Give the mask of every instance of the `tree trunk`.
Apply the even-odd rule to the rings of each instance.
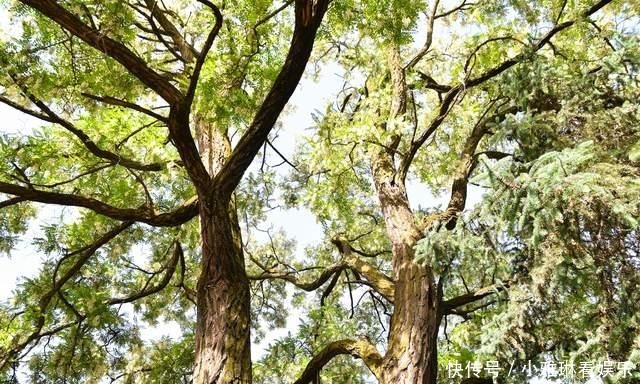
[[[239,229],[236,216],[227,206],[209,199],[206,204],[201,204],[200,214],[202,241],[202,270],[197,289],[197,318],[194,384],[204,384],[251,383],[250,328],[250,297],[249,282],[246,276]]]
[[[432,272],[429,267],[414,263],[414,247],[422,235],[415,222],[413,214],[410,209],[405,186],[384,174],[385,169],[389,170],[391,163],[389,158],[382,154],[382,160],[376,164],[375,178],[388,236],[392,244],[393,264],[394,276],[396,281],[394,301],[394,307],[388,339],[388,347],[382,370],[381,384],[435,384],[437,379],[437,338],[440,321],[439,305],[439,297]]]
[[[195,366],[193,384],[204,384],[251,383],[250,337],[250,292],[249,281],[246,275],[241,240],[241,234],[233,201],[229,202],[220,201],[216,196],[200,196],[200,218],[202,246],[201,273],[197,288],[197,313]],[[230,145],[226,132],[223,132],[197,115],[195,119],[196,133],[200,155],[209,174],[213,176],[219,172],[230,152]]]
[[[397,278],[394,302],[395,303],[388,340],[388,349],[383,367],[381,384],[435,384],[437,380],[437,337],[440,320],[437,305],[437,296],[428,269],[411,261],[407,261],[395,269]],[[408,258],[413,258],[413,248],[407,247],[398,250],[394,245],[394,251]]]
[[[376,188],[385,223],[387,235],[392,245],[392,261],[395,283],[394,306],[388,338],[388,346],[383,363],[380,380],[381,384],[435,384],[437,380],[437,338],[440,321],[439,305],[440,297],[430,267],[416,263],[414,248],[423,235],[415,220],[415,216],[411,210],[403,177],[399,173],[395,163],[396,150],[400,141],[400,137],[394,136],[383,149],[376,149],[371,154],[371,164]],[[393,94],[389,117],[394,118],[406,114],[407,100],[407,87],[399,47],[395,45],[390,48],[388,59]],[[387,129],[387,124],[380,127],[383,131]]]

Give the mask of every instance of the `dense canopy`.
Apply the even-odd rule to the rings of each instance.
[[[36,128],[19,131],[3,120],[0,138],[0,251],[4,259],[25,248],[42,256],[37,274],[23,278],[0,308],[0,381],[12,383],[380,383],[384,384],[491,383],[489,369],[469,375],[469,364],[500,365],[499,382],[527,382],[526,364],[593,362],[601,368],[613,363],[607,382],[634,383],[640,379],[640,165],[640,2],[619,0],[426,0],[59,0],[1,0],[0,103],[37,121]],[[283,125],[291,97],[301,82],[309,89],[298,103],[313,106],[313,127]],[[150,328],[175,329],[169,336],[147,337]],[[303,248],[298,244],[307,230],[319,241]],[[337,89],[329,101],[314,96],[314,90]],[[537,372],[537,376],[572,378],[568,372]],[[303,215],[319,224],[308,228],[295,220]],[[451,367],[462,367],[462,375],[451,375]]]

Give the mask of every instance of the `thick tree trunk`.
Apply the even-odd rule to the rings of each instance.
[[[239,229],[235,215],[228,207],[218,205],[213,201],[202,204],[200,213],[202,242],[202,270],[197,289],[197,300],[196,357],[193,384],[210,384],[251,383],[250,340],[250,299],[249,282],[246,276]]]
[[[381,384],[435,384],[437,380],[437,338],[440,321],[439,305],[440,297],[430,267],[416,263],[414,246],[423,236],[410,207],[403,176],[399,174],[395,162],[396,150],[400,140],[397,136],[389,141],[384,150],[377,149],[371,153],[371,163],[377,192],[385,223],[387,234],[392,246],[392,261],[395,283],[394,306],[388,338],[388,346],[383,363],[380,380]],[[394,118],[406,114],[407,99],[407,87],[399,47],[391,46],[388,58],[393,94],[389,117]],[[380,129],[387,130],[386,124]]]
[[[408,260],[396,269],[397,277],[396,290],[394,301],[395,305],[388,340],[389,345],[382,371],[382,384],[435,384],[437,379],[437,336],[440,319],[438,313],[436,293],[428,269]],[[407,248],[397,251],[413,258],[413,248]]]
[[[193,384],[204,384],[251,383],[250,337],[250,297],[249,282],[245,272],[244,257],[241,245],[241,234],[233,202],[229,203],[221,201],[214,196],[201,196],[200,215],[202,247],[201,273],[197,289],[197,306],[196,353]],[[207,121],[195,116],[196,136],[202,160],[209,174],[213,176],[219,172],[230,152],[230,145],[226,133],[222,132]]]
[[[388,348],[381,371],[380,384],[435,384],[437,379],[437,335],[440,322],[439,297],[432,272],[429,267],[414,262],[414,247],[422,235],[415,223],[414,216],[410,209],[405,186],[393,180],[385,170],[391,170],[391,159],[385,155],[381,155],[375,163],[374,172],[378,194],[386,224],[387,233],[392,245],[394,278],[396,282],[394,301],[394,307],[388,339]]]

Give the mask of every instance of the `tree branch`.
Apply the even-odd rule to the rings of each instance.
[[[340,238],[336,238],[331,240],[332,242],[343,256],[343,261],[345,262],[349,269],[364,277],[367,281],[368,285],[390,302],[393,303],[395,292],[395,282],[383,273],[376,267],[368,263],[358,256],[354,255],[354,250],[346,239]]]
[[[391,303],[394,303],[395,287],[395,283],[390,277],[379,271],[379,269],[356,256],[352,254],[345,256],[345,261],[350,269],[364,277],[370,287],[371,287]]]
[[[437,17],[436,16],[439,4],[439,0],[435,0],[432,6],[431,12],[429,14],[427,18],[426,40],[423,46],[408,63],[404,67],[405,70],[410,69],[416,65],[428,52],[432,44],[433,40],[433,34],[435,21]]]
[[[1,201],[0,202],[0,209],[6,208],[15,205],[19,204],[19,203],[27,201],[27,199],[20,197],[16,197]]]
[[[313,380],[326,364],[330,362],[335,357],[341,355],[349,355],[361,359],[377,379],[381,377],[381,373],[382,357],[374,345],[366,340],[356,340],[347,339],[332,342],[328,345],[310,360],[302,374],[293,384],[308,384]]]
[[[467,80],[462,84],[452,87],[450,87],[440,105],[439,113],[420,136],[416,140],[411,143],[410,148],[406,155],[403,159],[399,169],[399,175],[403,181],[406,177],[410,167],[418,151],[442,123],[448,114],[458,94],[465,90],[483,83],[497,76],[525,59],[545,46],[557,33],[568,28],[577,22],[574,20],[561,23],[556,25],[533,46],[526,51],[519,54],[484,72],[477,77]],[[588,17],[596,12],[613,0],[601,0],[584,12],[582,17]]]
[[[104,103],[112,105],[119,106],[133,110],[147,115],[155,119],[166,123],[168,120],[168,118],[134,103],[133,103],[113,97],[109,96],[99,96],[83,92],[82,95],[97,102]]]
[[[118,164],[124,167],[145,171],[159,171],[164,169],[164,164],[158,163],[145,164],[135,160],[124,157],[116,153],[105,150],[97,146],[85,132],[77,128],[74,124],[58,115],[24,85],[14,74],[10,74],[11,78],[28,100],[41,110],[41,113],[36,112],[15,102],[1,97],[0,101],[22,112],[47,122],[59,125],[78,138],[89,152],[95,156],[107,160],[113,164]]]
[[[286,281],[301,289],[308,291],[314,291],[322,286],[334,276],[339,274],[345,270],[351,270],[366,279],[364,283],[372,288],[390,302],[393,303],[395,288],[395,284],[392,279],[381,272],[374,266],[368,263],[359,257],[353,254],[350,246],[346,240],[336,240],[331,241],[337,246],[339,251],[343,256],[342,260],[323,269],[319,276],[311,280],[302,279],[298,276],[301,271],[276,271],[270,270],[256,263],[264,272],[258,275],[249,276],[249,280],[259,280],[278,279]]]
[[[536,52],[542,48],[558,33],[566,29],[575,24],[578,20],[573,20],[557,24],[548,32],[532,47],[527,51],[521,53],[512,58],[507,60],[496,66],[486,71],[477,77],[466,81],[466,86],[467,88],[475,86],[495,77],[511,67],[526,59],[529,55]],[[613,0],[600,0],[581,15],[586,18],[590,16],[598,11],[606,5],[610,3]]]
[[[334,275],[339,273],[348,268],[347,262],[339,262],[327,267],[323,269],[320,275],[316,278],[312,280],[306,281],[297,277],[300,271],[265,271],[258,275],[252,275],[248,276],[249,279],[257,281],[264,280],[277,279],[286,281],[303,290],[308,291],[313,291],[321,287],[325,283]]]
[[[140,291],[125,297],[111,299],[108,303],[110,305],[115,305],[134,302],[135,301],[159,292],[167,286],[171,280],[174,274],[179,261],[183,256],[183,251],[180,243],[176,241],[174,244],[174,251],[171,258],[169,259],[164,267],[165,273],[163,277],[158,284],[151,287],[146,287]]]
[[[169,35],[180,52],[182,59],[186,62],[191,62],[193,58],[199,55],[196,49],[190,44],[186,40],[176,27],[167,17],[164,11],[160,9],[157,0],[144,0],[147,8],[151,12],[151,16],[156,19],[165,32]]]
[[[442,302],[443,313],[450,314],[454,313],[454,310],[463,306],[476,302],[494,294],[506,291],[509,287],[511,283],[508,281],[501,284],[496,284],[478,289],[477,291],[464,294]]]
[[[42,332],[45,322],[45,312],[52,300],[67,282],[74,277],[95,253],[98,249],[105,245],[134,224],[132,221],[122,223],[103,235],[91,244],[82,248],[75,252],[66,255],[60,262],[61,262],[73,256],[77,256],[76,260],[72,266],[68,269],[60,279],[55,278],[57,273],[54,273],[54,280],[51,288],[45,294],[41,296],[38,302],[38,316],[35,320],[35,329],[24,341],[19,342],[5,353],[0,360],[0,369],[3,369],[21,351],[30,344],[39,340],[47,334],[54,334],[66,328],[59,327],[45,333]],[[60,264],[56,265],[56,272]]]
[[[446,94],[441,104],[441,105],[437,116],[431,122],[425,131],[414,140],[412,142],[406,156],[402,158],[402,161],[399,167],[399,179],[403,181],[406,179],[410,167],[418,151],[433,134],[442,123],[448,114],[458,95],[462,90],[461,86],[451,88]]]
[[[329,4],[330,0],[295,0],[295,28],[287,57],[279,73],[270,90],[246,132],[239,141],[236,147],[223,167],[213,180],[213,184],[223,199],[229,199],[233,191],[239,183],[244,173],[264,143],[283,109],[296,88],[303,74],[313,48],[316,34]]]
[[[42,113],[35,111],[20,104],[10,99],[0,95],[0,102],[17,110],[31,116],[50,123],[55,123],[55,121],[48,116]]]
[[[157,214],[146,207],[134,208],[119,208],[108,204],[96,199],[73,194],[44,191],[3,182],[0,182],[0,192],[15,196],[29,201],[42,203],[77,207],[89,209],[101,215],[106,216],[119,221],[131,221],[142,222],[154,226],[167,227],[179,225],[188,221],[194,217],[197,213],[198,200],[195,197],[186,202],[184,205],[170,212]]]
[[[183,98],[181,92],[162,76],[148,67],[144,61],[123,44],[108,37],[101,32],[85,24],[75,15],[70,12],[54,0],[20,0],[20,2],[36,10],[91,46],[117,61],[126,69],[143,83],[172,105],[179,103]]]
[[[191,77],[189,85],[184,102],[188,107],[192,102],[194,97],[202,67],[207,56],[222,26],[223,21],[223,17],[218,7],[212,3],[206,0],[197,0],[201,3],[204,4],[212,10],[215,18],[215,22],[214,26],[208,35],[202,49],[197,58]]]
[[[457,215],[464,210],[466,203],[469,177],[477,165],[478,157],[474,155],[481,140],[487,132],[490,124],[503,121],[507,115],[517,113],[521,109],[516,106],[506,108],[488,117],[486,115],[494,107],[495,100],[489,106],[475,125],[466,140],[460,158],[460,164],[454,175],[449,202],[445,211],[436,213],[432,216],[428,217],[426,221],[428,223],[440,222],[445,224],[447,229],[451,229],[455,228]]]
[[[475,5],[475,3],[467,2],[467,0],[463,0],[463,2],[459,5],[449,10],[443,12],[435,16],[436,19],[443,18],[444,18],[458,11],[463,11],[474,5]]]
[[[263,24],[267,23],[270,20],[288,7],[296,0],[286,0],[282,5],[273,11],[268,14],[254,25],[254,30],[256,29]]]

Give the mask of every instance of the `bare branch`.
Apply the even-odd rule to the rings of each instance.
[[[212,3],[206,0],[197,0],[201,3],[204,4],[211,9],[214,14],[215,20],[214,26],[208,35],[203,47],[197,58],[191,77],[190,83],[184,101],[185,105],[190,105],[193,100],[197,86],[201,70],[207,56],[222,26],[223,21],[223,17],[218,7]]]
[[[313,291],[319,288],[331,278],[334,274],[338,274],[349,267],[346,262],[339,262],[323,269],[320,275],[314,279],[306,281],[296,276],[300,273],[297,271],[266,271],[258,275],[254,275],[248,276],[250,280],[258,281],[263,280],[278,279],[286,281],[305,291]]]
[[[485,46],[493,42],[504,41],[509,40],[514,41],[526,46],[521,40],[517,39],[512,36],[498,36],[500,37],[495,37],[484,40],[482,43],[478,44],[467,58],[463,68],[465,73],[469,76],[471,71],[469,68],[472,58],[475,63],[476,54]]]
[[[102,170],[114,165],[110,163],[98,163],[91,168],[72,177],[68,179],[61,181],[56,182],[49,184],[29,183],[28,185],[32,187],[49,188],[53,188],[57,187],[74,182],[75,181],[86,176],[94,174]],[[129,170],[130,172],[134,171]]]
[[[428,52],[432,44],[433,40],[434,25],[439,4],[439,0],[435,0],[433,4],[430,12],[427,18],[426,39],[425,44],[421,48],[415,55],[405,66],[405,70],[409,69],[415,66]]]
[[[176,241],[174,244],[174,251],[170,260],[169,259],[164,267],[165,273],[163,277],[157,285],[150,287],[146,287],[140,291],[125,297],[111,299],[108,303],[110,305],[115,305],[134,302],[135,301],[159,292],[165,288],[169,283],[173,276],[179,261],[183,256],[183,251],[180,243]]]
[[[204,195],[211,195],[211,177],[203,162],[190,130],[190,117],[191,107],[196,91],[201,70],[208,54],[222,26],[223,18],[219,8],[214,4],[207,0],[197,0],[202,4],[208,7],[213,11],[216,21],[214,26],[208,35],[203,47],[196,60],[189,84],[186,96],[180,104],[173,105],[170,112],[170,120],[168,125],[172,141],[178,151],[186,169],[199,194]]]
[[[418,151],[435,132],[442,123],[448,114],[458,95],[462,90],[462,87],[454,87],[447,92],[441,104],[437,116],[431,122],[425,131],[418,136],[411,144],[406,156],[403,158],[399,168],[399,179],[404,181],[406,178],[410,167]]]
[[[83,92],[82,95],[88,98],[98,102],[118,106],[124,107],[147,115],[159,121],[167,123],[168,118],[134,103],[133,103],[113,97],[109,96],[98,96]]]
[[[333,277],[346,270],[351,270],[367,280],[361,283],[368,285],[390,302],[393,303],[395,289],[395,285],[392,279],[381,272],[373,265],[368,263],[354,254],[348,242],[342,239],[335,239],[331,241],[337,246],[339,251],[343,256],[342,260],[329,266],[322,268],[322,272],[316,278],[309,280],[298,277],[301,271],[275,271],[266,269],[258,263],[255,263],[265,271],[258,275],[249,276],[249,280],[259,280],[278,279],[286,281],[301,289],[308,291],[313,291],[319,288]]]
[[[28,115],[50,123],[56,122],[48,116],[42,113],[35,111],[20,104],[10,99],[0,95],[0,102]]]
[[[459,5],[449,10],[443,12],[435,16],[435,20],[436,19],[444,18],[456,12],[461,11],[467,10],[468,8],[473,6],[476,3],[467,2],[467,0],[463,0],[463,2]]]
[[[198,203],[197,199],[193,198],[180,207],[170,212],[158,214],[149,210],[145,207],[137,208],[120,208],[110,205],[99,200],[74,194],[70,194],[55,192],[43,191],[4,182],[0,182],[0,192],[15,196],[29,201],[50,204],[86,208],[99,214],[116,220],[125,221],[133,221],[142,222],[154,226],[176,226],[186,222],[196,216]]]
[[[479,289],[475,292],[467,293],[442,302],[443,313],[453,313],[454,310],[461,307],[478,301],[495,294],[506,291],[510,285],[508,281],[501,284],[496,284]]]
[[[27,199],[20,197],[15,197],[0,202],[0,209],[6,208],[11,206],[19,204],[19,203],[27,201]]]
[[[197,294],[192,288],[188,287],[185,283],[186,265],[184,256],[184,252],[181,250],[179,254],[180,272],[180,279],[178,285],[177,283],[175,287],[182,288],[186,297],[192,304],[197,305]]]
[[[395,292],[395,285],[394,281],[383,273],[376,267],[368,263],[359,257],[354,255],[354,250],[348,241],[342,238],[336,238],[332,240],[332,242],[343,256],[345,261],[351,270],[364,277],[370,286],[390,302],[393,303]]]
[[[299,171],[297,167],[289,160],[275,147],[271,141],[267,139],[266,142],[267,145],[273,149],[276,153],[283,161],[283,162],[287,164],[294,169],[294,170]]]
[[[436,81],[430,76],[422,72],[418,71],[417,72],[422,82],[419,85],[427,89],[432,89],[440,93],[445,93],[451,90],[452,87],[448,85],[440,84]],[[418,84],[414,83],[409,86],[415,89]]]
[[[293,3],[294,3],[295,0],[288,0],[284,2],[285,3],[273,11],[257,22],[254,26],[254,30],[256,29],[263,24],[267,23],[270,20],[280,13]]]

